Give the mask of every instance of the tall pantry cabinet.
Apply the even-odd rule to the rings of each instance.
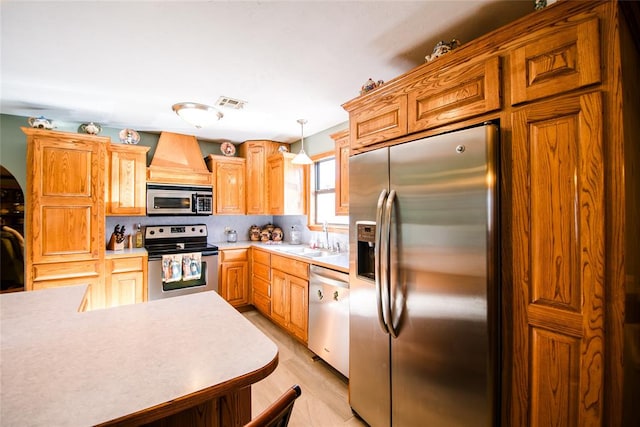
[[[25,193],[27,205],[25,225],[26,233],[26,251],[25,290],[33,290],[75,284],[86,284],[90,287],[87,295],[88,309],[104,306],[104,262],[105,248],[103,238],[105,231],[105,179],[106,147],[110,138],[29,128],[21,128],[27,136],[27,189]]]
[[[381,87],[342,105],[349,112],[351,155],[478,124],[488,120],[500,122],[500,176],[500,185],[501,283],[501,426],[636,426],[640,421],[637,403],[640,392],[640,343],[637,338],[640,327],[640,175],[640,84],[638,79],[640,43],[640,7],[637,2],[596,1],[558,2],[457,48],[453,51],[388,82]]]

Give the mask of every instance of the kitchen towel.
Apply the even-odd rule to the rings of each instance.
[[[182,279],[182,254],[174,254],[172,255],[162,255],[162,280],[166,283],[178,281]]]
[[[200,279],[201,275],[201,252],[196,252],[192,253],[182,254],[182,272],[183,280],[195,280]]]

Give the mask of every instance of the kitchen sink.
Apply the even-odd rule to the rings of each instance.
[[[314,258],[337,256],[341,255],[341,254],[324,250],[315,249],[311,248],[297,248],[293,249],[285,249],[284,252],[295,255],[307,257]]]

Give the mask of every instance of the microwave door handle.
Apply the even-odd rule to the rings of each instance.
[[[376,211],[376,227],[375,238],[374,261],[374,274],[376,298],[378,317],[378,322],[380,327],[384,333],[388,333],[389,331],[384,319],[384,316],[382,307],[385,302],[382,297],[381,272],[381,261],[383,254],[381,237],[384,205],[384,203],[387,197],[387,190],[383,189],[380,193],[377,204]]]

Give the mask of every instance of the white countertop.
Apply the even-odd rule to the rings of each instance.
[[[122,417],[261,370],[277,362],[278,350],[275,344],[213,291],[143,303],[87,312],[77,311],[86,290],[86,286],[69,286],[44,290],[0,295],[0,424],[10,426],[88,426]]]
[[[141,256],[147,256],[148,254],[146,248],[127,248],[120,250],[106,250],[105,254],[106,258],[118,258],[122,257]]]
[[[306,245],[293,245],[288,243],[274,244],[270,244],[252,241],[241,241],[233,243],[221,242],[214,243],[220,250],[231,249],[238,249],[255,247],[302,260],[311,264],[318,265],[347,273],[349,272],[349,252],[344,252],[326,257],[311,257],[293,254],[287,251],[308,248]]]

